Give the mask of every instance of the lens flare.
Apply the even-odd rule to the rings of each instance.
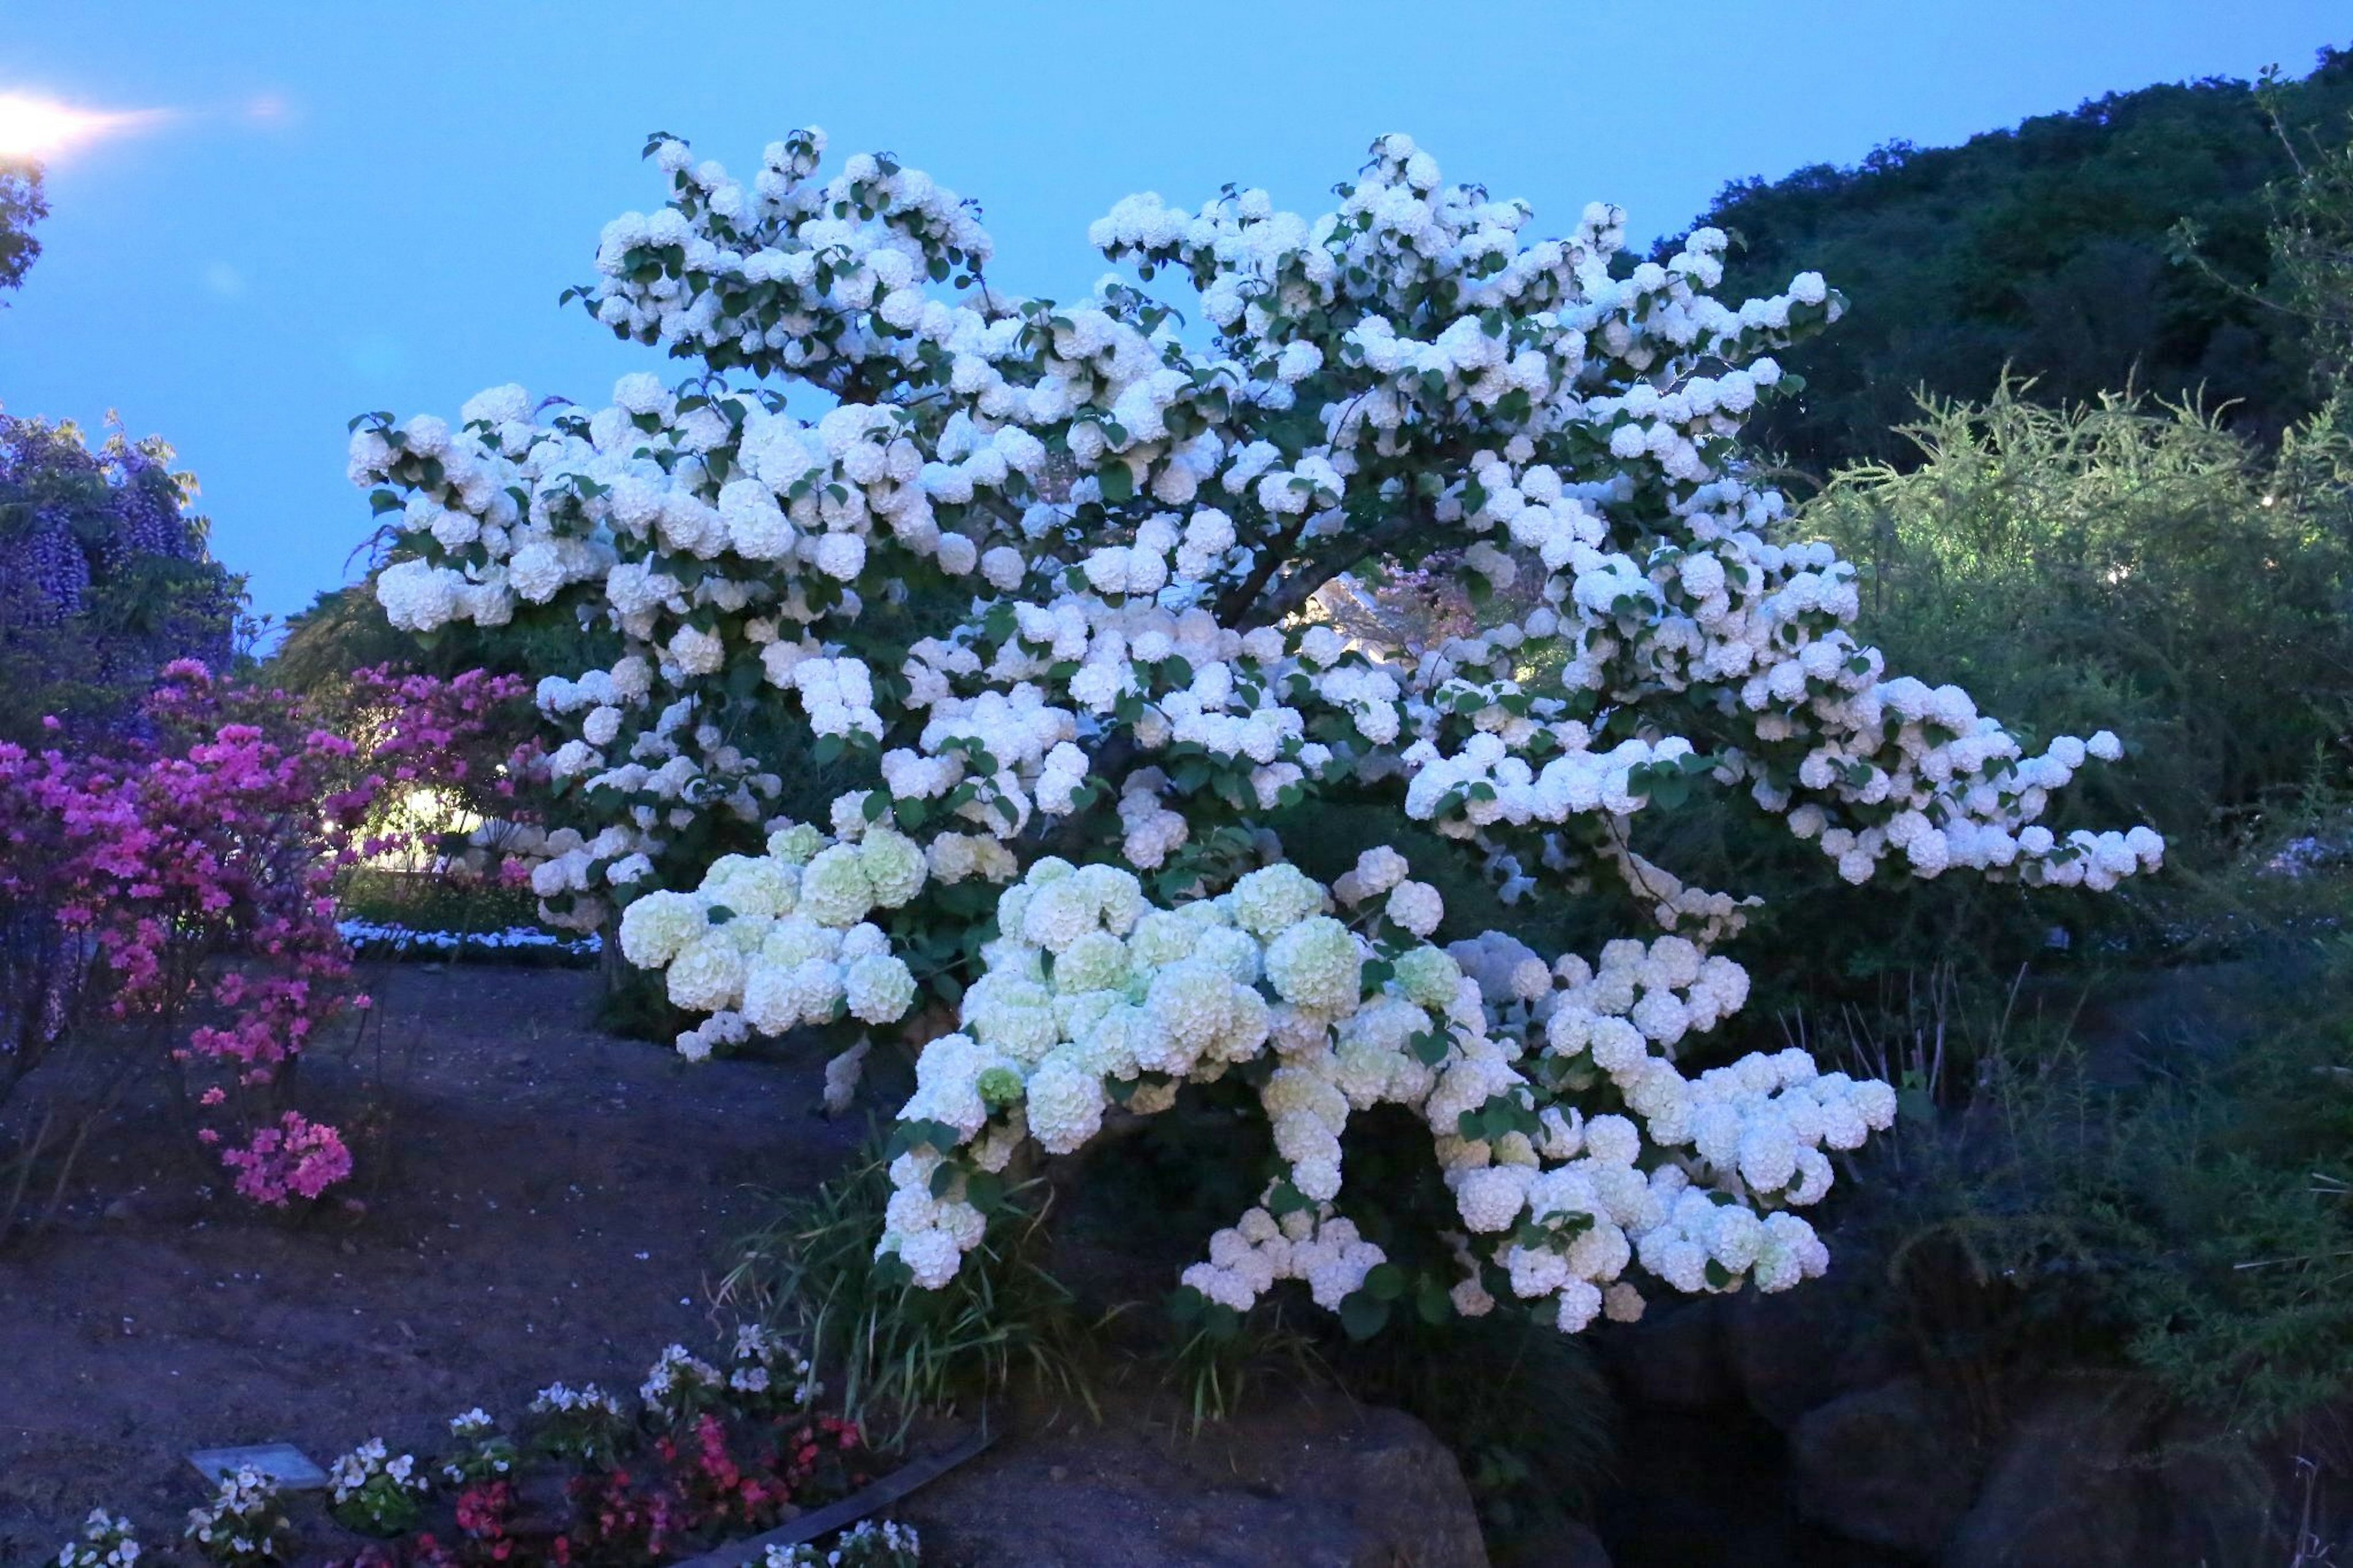
[[[111,111],[83,109],[22,92],[0,92],[0,159],[47,159],[105,137],[132,131],[163,117],[158,110]]]

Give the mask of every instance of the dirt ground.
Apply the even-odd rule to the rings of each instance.
[[[801,1190],[838,1170],[864,1121],[818,1117],[820,1064],[725,1060],[694,1068],[657,1046],[603,1035],[593,1024],[596,976],[565,970],[377,965],[362,977],[379,1002],[383,1037],[316,1048],[302,1067],[304,1107],[335,1121],[385,1117],[394,1157],[364,1164],[350,1184],[365,1211],[330,1206],[293,1223],[236,1200],[198,1160],[163,1097],[124,1105],[85,1159],[81,1196],[51,1229],[0,1252],[0,1563],[38,1562],[93,1505],[131,1513],[151,1542],[171,1542],[204,1489],[182,1457],[194,1447],[287,1440],[323,1465],[367,1436],[437,1452],[448,1416],[477,1404],[513,1419],[546,1382],[592,1379],[631,1391],[661,1345],[678,1338],[702,1348],[718,1329],[708,1306],[730,1245],[764,1209],[756,1189]]]

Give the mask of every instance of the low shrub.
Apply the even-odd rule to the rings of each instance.
[[[2353,696],[2353,545],[2333,489],[2287,480],[2206,411],[2116,397],[2057,410],[2026,401],[2024,386],[2010,382],[1981,405],[1930,399],[1906,433],[1922,460],[1907,471],[1874,464],[1841,472],[1800,518],[1866,569],[1860,627],[1904,668],[1936,668],[2038,735],[2105,723],[2129,739],[2129,765],[2087,777],[2077,800],[2092,816],[2147,819],[2190,856],[2229,848],[2229,830],[2304,782],[2316,757],[2344,763]]]
[[[1083,1392],[1072,1351],[1075,1322],[1071,1292],[1042,1266],[1050,1190],[1042,1179],[1004,1182],[974,1194],[987,1225],[967,1268],[943,1289],[924,1290],[896,1255],[876,1256],[893,1196],[892,1166],[903,1153],[871,1140],[845,1172],[809,1194],[782,1199],[773,1220],[747,1238],[720,1296],[799,1336],[826,1376],[838,1379],[845,1417],[902,1436],[916,1415],[1002,1390],[1018,1371],[1061,1389]]]
[[[2293,1431],[2353,1388],[2353,1303],[2341,1286],[2353,1248],[2353,938],[2282,941],[2266,956],[2206,973],[2208,994],[2193,1005],[2173,992],[2171,1037],[2146,1038],[2076,1019],[2063,994],[2042,1019],[2003,1014],[2000,999],[1979,994],[1953,1023],[1946,1108],[1930,1112],[1917,1098],[1854,1203],[1853,1234],[1885,1273],[1875,1310],[1991,1426],[2017,1376],[2084,1365],[2137,1368],[2179,1404],[2251,1442]]]

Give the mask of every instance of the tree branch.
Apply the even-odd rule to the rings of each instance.
[[[1435,520],[1418,506],[1397,511],[1366,533],[1344,532],[1335,537],[1334,546],[1302,563],[1262,604],[1246,605],[1244,611],[1259,625],[1271,624],[1299,610],[1319,588],[1344,570],[1366,557],[1388,552],[1421,527],[1436,527]]]

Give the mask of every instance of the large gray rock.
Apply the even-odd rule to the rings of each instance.
[[[1924,1556],[1933,1553],[1968,1508],[1975,1488],[1969,1446],[1955,1413],[1916,1377],[1839,1395],[1799,1417],[1790,1438],[1799,1511],[1849,1539]]]
[[[1725,1355],[1722,1323],[1728,1302],[1723,1297],[1704,1296],[1666,1306],[1654,1306],[1635,1323],[1613,1326],[1596,1338],[1596,1345],[1622,1398],[1629,1404],[1677,1411],[1694,1411],[1736,1402],[1740,1395]]]
[[[1100,1426],[1080,1410],[1026,1412],[996,1447],[914,1495],[898,1510],[922,1530],[927,1556],[982,1568],[1485,1568],[1487,1561],[1470,1491],[1451,1454],[1419,1422],[1400,1412],[1260,1384],[1236,1417],[1194,1429],[1175,1401],[1133,1391],[1103,1390]]]
[[[2013,1426],[1989,1471],[1978,1500],[1950,1539],[1943,1559],[1947,1568],[2115,1568],[2181,1563],[2213,1568],[2269,1568],[2292,1557],[2294,1529],[2306,1500],[2298,1488],[2291,1447],[2252,1447],[2244,1439],[2188,1413],[2166,1414],[2165,1401],[2145,1382],[2119,1374],[2073,1379],[2037,1398]],[[2322,1540],[2344,1538],[2341,1518],[2319,1517],[2310,1526]]]
[[[1856,1317],[1838,1280],[1822,1280],[1769,1295],[1748,1289],[1726,1300],[1722,1310],[1724,1354],[1731,1377],[1751,1408],[1785,1432],[1791,1431],[1803,1415],[1841,1394],[1883,1384],[1910,1369],[1896,1346],[1858,1331]]]
[[[2150,1564],[2200,1561],[2173,1555],[2166,1542],[2169,1510],[2151,1455],[2158,1428],[2155,1403],[2144,1387],[2122,1377],[2086,1377],[2060,1384],[2029,1405],[2006,1436],[1976,1501],[1950,1536],[1941,1559],[1945,1568],[2145,1568]]]

